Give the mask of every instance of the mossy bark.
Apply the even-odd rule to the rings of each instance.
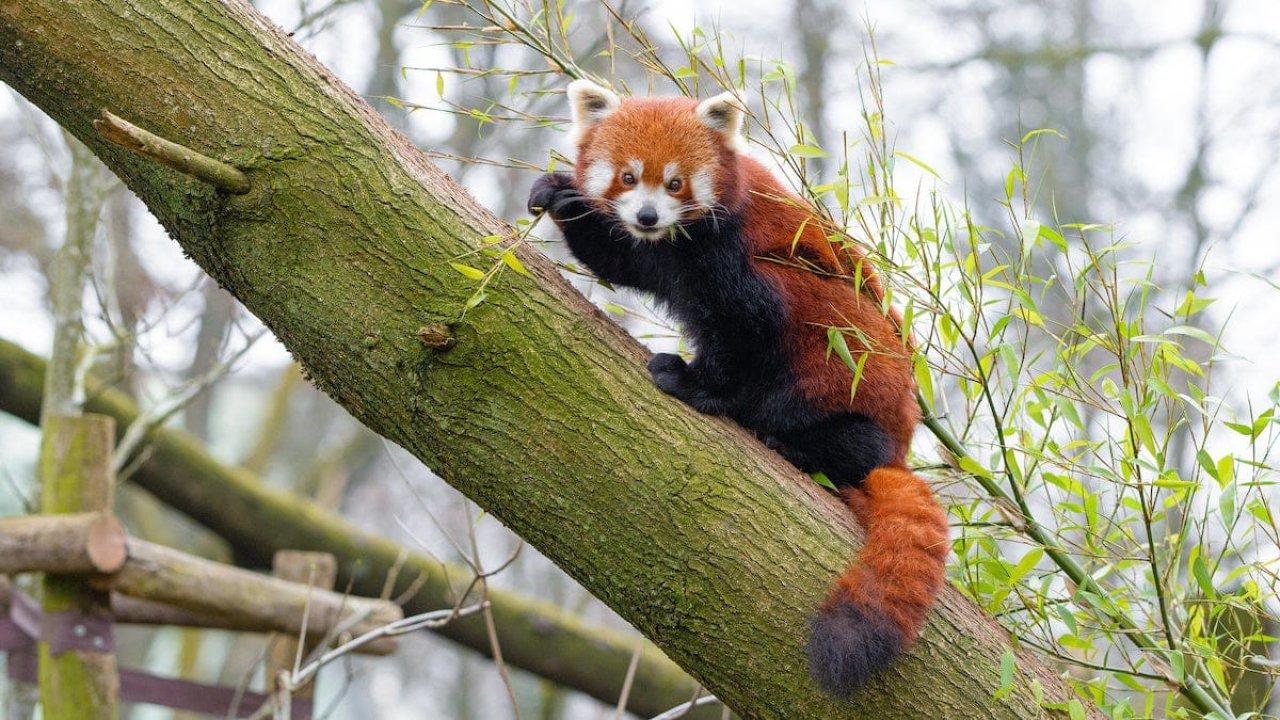
[[[52,413],[43,418],[41,448],[38,471],[42,487],[42,513],[53,514],[109,511],[112,497],[112,452],[114,445],[114,419],[100,415],[67,415]],[[118,715],[118,680],[114,655],[103,639],[100,650],[65,649],[56,651],[43,639],[38,645],[40,698],[44,718],[51,720],[114,720]],[[67,613],[104,618],[109,616],[109,596],[89,585],[87,575],[45,575],[41,590],[41,602],[45,613]]]
[[[415,332],[431,322],[454,322],[475,287],[448,264],[476,248],[484,236],[508,231],[287,37],[242,2],[194,0],[0,0],[0,76],[88,144],[141,197],[185,251],[265,322],[300,361],[317,384],[366,425],[406,448],[448,481],[519,533],[647,635],[745,718],[1031,718],[1051,716],[1036,700],[1035,683],[1052,702],[1070,692],[1031,656],[1021,655],[1014,689],[995,700],[1007,635],[957,592],[945,592],[917,649],[847,705],[824,697],[808,679],[802,650],[810,614],[857,546],[858,531],[841,505],[731,424],[699,416],[653,389],[643,368],[643,350],[580,297],[536,253],[521,254],[531,276],[507,273],[489,290],[489,299],[453,326],[457,346],[443,353],[424,347]],[[245,170],[252,189],[232,197],[103,142],[89,124],[103,107],[157,134]]]
[[[470,577],[470,569],[448,564],[357,529],[323,509],[296,496],[269,488],[262,479],[240,468],[223,465],[209,455],[194,438],[180,431],[159,429],[150,440],[151,455],[129,478],[164,502],[211,529],[229,543],[238,562],[257,568],[269,567],[275,552],[287,548],[333,553],[339,562],[338,587],[350,587],[355,594],[378,597],[392,568],[399,568],[400,590],[411,581],[419,587],[405,602],[406,613],[414,614],[451,606]],[[620,695],[636,639],[626,634],[586,624],[551,604],[492,587],[488,595],[506,662],[612,705]],[[646,643],[638,664],[628,708],[649,717],[687,700],[697,684],[655,648]],[[34,424],[40,418],[45,361],[13,344],[0,339],[0,409]],[[139,409],[125,394],[111,389],[90,388],[86,409],[114,417],[121,433],[138,417]],[[487,655],[491,647],[483,621],[478,615],[458,620],[436,630],[440,635]],[[690,720],[719,718],[718,708],[690,714]]]

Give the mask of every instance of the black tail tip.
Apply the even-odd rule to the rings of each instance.
[[[901,632],[887,617],[872,608],[856,605],[848,601],[843,601],[826,609],[811,620],[811,635],[807,648],[811,675],[824,691],[839,698],[847,698],[866,683],[872,675],[892,662],[901,652],[904,644]]]

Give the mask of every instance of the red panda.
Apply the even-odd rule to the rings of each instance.
[[[807,652],[813,678],[829,693],[845,698],[914,642],[942,584],[949,545],[947,519],[927,485],[907,468],[906,459],[918,417],[909,343],[895,314],[884,312],[881,282],[859,252],[831,244],[826,222],[742,149],[743,106],[729,92],[700,102],[681,97],[622,98],[588,81],[575,81],[568,89],[577,147],[575,172],[543,175],[530,191],[530,211],[548,213],[558,224],[572,253],[601,279],[649,292],[676,317],[697,353],[691,363],[674,354],[657,354],[648,365],[657,387],[702,412],[730,416],[805,472],[824,472],[866,528],[866,542],[857,560],[836,580],[811,623]],[[853,371],[828,351],[828,328],[857,328],[845,338],[853,355],[866,357],[855,391]]]

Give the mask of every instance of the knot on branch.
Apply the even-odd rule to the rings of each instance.
[[[451,328],[446,323],[433,323],[419,329],[417,334],[419,339],[426,347],[439,352],[446,351],[456,345],[457,340]]]

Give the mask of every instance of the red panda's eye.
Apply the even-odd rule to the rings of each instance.
[[[681,178],[674,178],[669,181],[666,186],[668,191],[673,193],[677,192],[681,189],[683,184]]]
[[[636,184],[636,179],[635,175],[629,172],[624,172],[621,177],[621,179],[624,185],[631,186]]]

